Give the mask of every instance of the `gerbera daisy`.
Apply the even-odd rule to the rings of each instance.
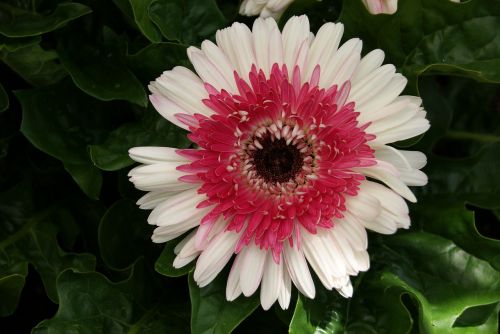
[[[242,294],[249,297],[260,287],[261,305],[266,310],[278,300],[282,308],[288,308],[292,282],[303,295],[314,299],[315,289],[310,268],[315,272],[324,286],[348,297],[354,292],[349,277],[369,268],[367,229],[387,234],[411,225],[405,199],[414,202],[415,198],[408,186],[426,185],[427,178],[420,170],[426,163],[425,154],[399,150],[387,144],[422,134],[430,127],[418,96],[400,96],[408,81],[391,65],[382,65],[384,53],[377,49],[360,58],[362,42],[355,37],[339,47],[343,31],[343,24],[325,23],[315,36],[310,32],[308,17],[291,17],[281,34],[274,19],[256,19],[251,31],[246,25],[237,23],[216,33],[216,44],[207,40],[198,48],[190,47],[187,54],[197,73],[182,66],[165,72],[150,85],[152,104],[167,120],[188,131],[195,148],[139,147],[130,149],[130,157],[143,164],[131,170],[130,179],[138,189],[150,192],[137,202],[144,209],[153,209],[147,222],[157,226],[151,240],[160,243],[184,236],[175,249],[174,267],[182,267],[196,259],[194,278],[200,287],[208,285],[230,261],[233,265],[228,278],[226,296],[230,301]]]

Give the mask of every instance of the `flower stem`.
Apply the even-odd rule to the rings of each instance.
[[[465,140],[469,140],[486,143],[492,143],[500,141],[500,136],[499,136],[488,134],[477,133],[464,131],[448,131],[446,134],[447,137],[453,139]]]

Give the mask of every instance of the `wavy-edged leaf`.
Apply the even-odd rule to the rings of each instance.
[[[92,164],[87,152],[87,144],[98,142],[103,133],[108,119],[112,117],[112,113],[105,111],[105,106],[79,92],[70,82],[63,82],[58,85],[35,89],[15,92],[16,96],[20,102],[23,110],[23,117],[21,125],[21,131],[30,141],[34,146],[48,154],[62,161],[68,171],[86,194],[92,198],[97,198],[99,193],[102,180],[100,172]]]
[[[56,278],[59,273],[69,268],[79,271],[89,271],[95,268],[95,259],[93,255],[69,253],[62,250],[58,242],[57,235],[70,233],[68,231],[75,228],[75,223],[70,216],[63,211],[47,209],[45,212],[33,213],[33,199],[29,190],[29,185],[28,181],[23,181],[10,189],[0,194],[0,216],[3,226],[0,236],[0,292],[2,303],[0,314],[4,316],[13,312],[17,305],[28,271],[28,264],[31,264],[40,275],[49,298],[56,302],[58,301],[56,290]]]
[[[129,278],[118,283],[113,283],[100,273],[76,273],[69,270],[62,273],[57,279],[57,287],[60,303],[58,311],[52,319],[44,320],[33,329],[32,333],[67,333],[75,330],[79,333],[179,333],[188,332],[188,322],[182,309],[165,302],[165,296],[162,296],[161,291],[155,291],[159,286],[150,282],[151,278],[144,275],[143,263],[139,262],[134,266],[132,273]]]
[[[177,66],[183,66],[190,67],[186,51],[186,46],[181,44],[165,42],[165,43],[150,44],[134,54],[128,56],[127,60],[130,67],[143,82],[147,83],[160,76],[165,71]]]
[[[191,332],[194,334],[208,333],[215,334],[222,334],[231,333],[248,315],[252,313],[259,304],[259,299],[258,294],[248,297],[241,296],[232,302],[228,302],[225,295],[227,276],[225,271],[217,276],[210,284],[202,288],[198,287],[193,277],[193,273],[189,274],[189,288],[192,307],[191,322]]]
[[[72,78],[75,84],[86,93],[96,98],[104,101],[119,100],[126,100],[141,106],[145,107],[148,103],[144,88],[132,72],[127,67],[122,55],[118,54],[117,50],[110,49],[103,47],[94,47],[84,44],[80,41],[76,40],[71,36],[67,41],[58,47],[58,50],[62,63]]]
[[[131,6],[135,22],[142,33],[147,39],[154,43],[158,43],[162,41],[162,36],[160,31],[150,18],[149,13],[149,8],[153,0],[128,0]]]
[[[30,11],[15,7],[8,4],[0,4],[0,34],[9,37],[26,37],[39,35],[61,28],[69,22],[87,14],[91,13],[91,9],[83,4],[75,3],[60,3],[54,10],[47,14]]]
[[[123,199],[113,204],[106,212],[102,218],[99,227],[99,246],[102,258],[106,265],[112,268],[121,270],[127,268],[140,257],[146,255],[153,256],[157,254],[160,248],[155,246],[150,240],[151,230],[147,223],[147,212],[140,210],[131,200]]]
[[[195,44],[211,36],[216,30],[224,27],[226,23],[225,19],[214,0],[153,0],[149,8],[149,14],[151,18],[166,39],[178,41],[187,44]]]
[[[29,39],[17,44],[9,42],[6,46],[0,48],[0,60],[2,61],[25,80],[29,83],[35,86],[44,86],[56,83],[62,79],[67,73],[63,66],[59,62],[59,57],[56,51],[43,49],[36,39]]]
[[[487,82],[500,82],[500,36],[496,33],[500,27],[500,2],[496,0],[476,0],[466,1],[459,4],[448,1],[420,0],[399,2],[397,12],[393,15],[370,15],[360,0],[346,1],[339,20],[345,24],[347,37],[361,37],[368,45],[368,49],[378,47],[384,50],[388,57],[387,61],[396,64],[407,76],[412,77],[426,73],[437,73],[464,76]]]
[[[420,194],[416,197],[425,197],[429,199],[433,199],[443,204],[463,203],[465,201],[484,208],[500,208],[500,175],[498,171],[500,167],[500,162],[498,158],[500,155],[500,142],[485,146],[480,152],[471,158],[463,159],[453,159],[434,156],[429,158],[429,164],[425,170],[429,177],[429,185],[415,190]]]

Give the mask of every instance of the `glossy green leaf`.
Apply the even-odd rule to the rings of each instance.
[[[226,22],[224,17],[218,8],[214,0],[152,0],[149,10],[149,14],[152,20],[157,26],[165,38],[189,44],[196,44],[212,35],[216,30],[224,27]]]
[[[398,12],[393,15],[370,15],[360,0],[354,1],[345,1],[340,20],[345,24],[347,36],[354,36],[364,38],[369,49],[379,47],[386,52],[388,60],[400,67],[407,76],[413,78],[424,73],[435,73],[465,76],[481,81],[500,83],[500,38],[496,32],[500,29],[500,8],[498,0],[472,0],[457,4],[450,1],[419,0],[413,1],[401,1],[398,5]]]
[[[162,38],[161,33],[151,19],[149,15],[149,8],[153,0],[128,0],[132,8],[133,15],[136,23],[138,27],[144,36],[152,42],[157,43],[161,42]]]
[[[21,127],[21,131],[30,141],[34,146],[48,154],[62,161],[65,167],[82,189],[90,197],[97,199],[102,181],[100,172],[93,166],[87,152],[87,145],[99,140],[105,119],[113,115],[102,111],[105,106],[97,105],[95,101],[83,95],[69,83],[64,83],[59,85],[36,89],[16,92],[16,96],[20,101],[23,111],[23,117]]]
[[[68,229],[75,228],[75,222],[62,211],[48,209],[42,212],[34,213],[33,198],[27,181],[23,181],[4,192],[0,193],[0,217],[4,227],[0,233],[0,295],[4,304],[0,308],[0,315],[7,315],[13,312],[16,306],[28,272],[28,264],[32,265],[41,277],[48,297],[55,302],[58,300],[55,283],[58,274],[68,268],[72,268],[76,271],[86,271],[93,270],[95,265],[95,257],[90,254],[76,254],[63,251],[59,245],[57,238],[58,233],[68,233]]]
[[[11,315],[16,309],[18,305],[20,296],[23,288],[25,284],[25,280],[27,275],[27,263],[23,263],[20,265],[24,266],[24,270],[19,273],[16,273],[8,275],[0,275],[0,295],[2,299],[2,303],[0,303],[0,317]]]
[[[494,208],[500,207],[500,189],[494,185],[500,184],[500,175],[498,171],[500,167],[500,162],[497,157],[500,156],[500,142],[486,146],[476,156],[466,159],[454,159],[438,157],[431,157],[428,165],[425,170],[429,177],[430,181],[428,185],[424,188],[414,189],[418,193],[420,197],[424,196],[442,203],[462,203],[465,201],[481,207]]]
[[[185,66],[189,67],[189,62],[187,58],[186,46],[184,45],[173,43],[160,43],[156,44],[151,44],[134,54],[127,57],[128,63],[130,67],[143,82],[148,83],[161,75],[165,71],[177,66]]]
[[[109,267],[117,269],[124,269],[128,267],[141,256],[150,255],[154,254],[153,249],[157,248],[151,241],[150,236],[152,232],[151,228],[147,223],[147,212],[138,208],[132,201],[123,199],[115,203],[110,207],[102,218],[99,227],[99,244],[101,255],[104,261]]]
[[[143,276],[141,265],[136,265],[130,277],[124,281],[113,283],[100,273],[78,273],[68,270],[60,275],[57,282],[57,287],[60,300],[60,306],[55,316],[51,319],[43,321],[33,329],[33,334],[44,333],[68,333],[72,332],[83,333],[141,333],[145,334],[164,333],[182,333],[187,332],[188,323],[179,309],[161,302],[161,291],[153,290],[158,287],[150,283],[145,284],[144,280],[151,278]]]
[[[189,288],[192,307],[191,324],[191,332],[194,334],[208,333],[215,334],[229,333],[233,331],[239,323],[245,319],[259,304],[259,299],[258,294],[248,297],[241,296],[231,303],[226,300],[225,293],[227,278],[227,273],[223,272],[208,285],[202,288],[198,287],[193,277],[192,272],[189,276]]]
[[[10,37],[24,37],[40,35],[60,28],[67,24],[67,23],[91,12],[90,8],[82,4],[76,3],[60,3],[55,9],[46,15],[14,7],[8,4],[0,4],[0,34]]]
[[[196,259],[184,267],[178,268],[173,267],[173,262],[176,256],[174,250],[177,244],[182,240],[182,237],[177,239],[169,241],[165,245],[163,250],[161,254],[158,258],[155,263],[155,270],[159,273],[165,276],[170,277],[176,277],[183,276],[187,274],[192,271],[195,265]]]
[[[9,106],[9,101],[7,93],[4,88],[2,84],[0,82],[0,112],[5,111]]]
[[[291,333],[299,333],[314,330],[330,333],[354,332],[358,333],[402,333],[409,332],[411,328],[419,328],[419,333],[462,333],[465,327],[472,331],[480,330],[489,321],[492,313],[496,313],[496,305],[500,300],[500,272],[492,267],[490,263],[467,252],[450,239],[424,232],[413,232],[384,238],[372,250],[372,267],[356,290],[352,299],[345,300],[336,293],[321,289],[315,301],[299,300],[291,325]],[[418,316],[409,311],[410,303],[418,309]],[[470,308],[480,307],[476,312],[471,312]],[[450,223],[454,217],[448,217]],[[440,221],[433,221],[434,225]]]
[[[88,45],[83,45],[78,41],[70,37],[68,43],[64,43],[58,49],[62,63],[71,76],[75,84],[86,93],[96,98],[104,101],[117,100],[126,100],[141,106],[147,106],[147,98],[143,86],[134,75],[127,67],[122,56],[116,50],[108,49],[103,46],[99,48]]]
[[[63,66],[59,62],[59,55],[53,50],[46,50],[42,48],[40,44],[34,44],[35,40],[30,39],[12,47],[7,46],[0,49],[0,60],[2,61],[25,80],[29,83],[35,86],[43,86],[52,84],[61,80],[67,73]],[[15,49],[9,52],[9,49]]]
[[[128,150],[133,147],[140,146],[164,146],[182,148],[187,148],[191,142],[187,139],[185,131],[173,125],[160,116],[156,111],[151,108],[149,108],[138,122],[124,124],[112,132],[104,143],[100,145],[94,145],[90,147],[90,154],[93,162],[98,168],[109,171],[114,171],[129,166],[135,162],[128,157]]]
[[[460,247],[474,256],[486,261],[494,268],[500,272],[500,241],[482,236],[478,231],[475,224],[473,212],[464,209],[463,205],[448,206],[444,207],[438,202],[426,199],[416,207],[414,223],[422,229],[442,236],[451,239]],[[492,220],[491,224],[496,224]],[[476,246],[481,244],[481,247]]]

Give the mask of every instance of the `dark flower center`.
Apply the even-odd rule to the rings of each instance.
[[[253,158],[255,169],[258,175],[266,181],[271,183],[286,182],[294,178],[300,171],[303,165],[303,156],[294,144],[287,145],[286,141],[282,139],[272,141],[270,137],[262,139],[260,141],[263,148],[254,151]]]

